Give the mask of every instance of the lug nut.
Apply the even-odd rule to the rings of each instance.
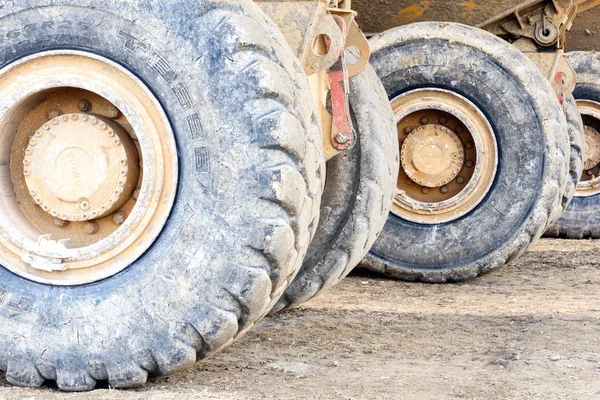
[[[473,142],[467,142],[465,146],[468,149],[472,149],[474,146]]]
[[[422,117],[420,121],[421,124],[423,125],[427,125],[429,123],[429,119],[426,117]]]
[[[89,221],[85,223],[84,226],[83,230],[88,234],[92,235],[98,232],[98,226],[97,222],[93,221]]]
[[[463,132],[464,128],[461,126],[457,126],[455,131],[460,134],[461,133]]]
[[[442,117],[439,118],[440,125],[441,124],[443,125],[447,123],[447,118],[442,116]]]
[[[592,176],[593,172],[591,170],[587,170],[586,173],[587,176]]]
[[[423,189],[422,187],[422,191],[424,194],[428,194],[430,191],[430,189],[426,187],[424,187]]]
[[[447,186],[442,186],[440,190],[442,192],[440,193],[446,194],[450,191],[449,190]]]
[[[82,211],[86,211],[89,210],[90,206],[90,205],[89,201],[85,200],[79,203],[79,207]]]
[[[59,227],[65,227],[68,223],[68,221],[58,218],[53,218],[53,222],[54,226]]]
[[[91,103],[89,100],[83,99],[79,101],[78,106],[79,110],[85,112],[89,111],[91,108]]]
[[[465,182],[465,178],[461,176],[457,178],[456,182],[459,184],[463,184]]]
[[[408,134],[412,132],[413,130],[413,128],[409,126],[407,127],[406,127],[404,131],[406,135],[407,134]]]
[[[57,108],[56,108],[52,110],[48,113],[48,119],[50,120],[58,117],[62,115],[63,114],[61,110]]]
[[[348,142],[348,137],[342,131],[335,136],[335,141],[339,144],[344,144]]]
[[[468,160],[465,164],[468,168],[472,168],[474,164],[475,163],[471,160]]]
[[[112,216],[113,221],[116,225],[120,225],[125,221],[126,217],[126,216],[125,212],[121,211],[116,211]]]
[[[111,105],[111,106],[108,107],[107,113],[107,117],[111,118],[112,119],[117,119],[119,118],[121,113],[120,112],[116,107]]]

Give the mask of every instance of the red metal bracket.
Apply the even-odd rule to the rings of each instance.
[[[337,15],[333,15],[336,22],[341,29],[344,42],[337,61],[329,68],[330,90],[332,105],[332,124],[331,139],[333,147],[339,150],[345,150],[353,146],[356,139],[350,114],[349,97],[349,81],[345,55],[345,40],[347,33],[347,27],[344,19]],[[330,46],[326,39],[327,48]]]

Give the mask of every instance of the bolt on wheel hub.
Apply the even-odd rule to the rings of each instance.
[[[448,183],[456,178],[463,166],[464,158],[464,153],[461,142],[457,135],[449,129],[440,125],[428,124],[412,131],[403,143],[401,150],[401,162],[404,170],[410,179],[422,186],[431,188],[439,187]]]
[[[30,140],[23,159],[25,180],[30,194],[38,206],[54,217],[70,221],[84,221],[103,217],[122,207],[131,196],[138,180],[139,171],[137,150],[129,135],[118,124],[99,117],[82,114],[68,114],[53,119],[38,129]]]

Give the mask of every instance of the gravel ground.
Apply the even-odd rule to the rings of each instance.
[[[108,388],[81,394],[64,394],[51,387],[34,390],[11,387],[0,374],[0,399],[349,399],[600,399],[600,241],[573,241],[544,239],[538,242],[517,262],[494,273],[462,284],[435,285],[406,283],[388,280],[359,271],[332,290],[297,309],[267,318],[243,339],[219,354],[188,371],[153,381],[143,389],[119,391]]]

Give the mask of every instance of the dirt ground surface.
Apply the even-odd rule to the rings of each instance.
[[[266,319],[243,339],[219,354],[188,371],[153,381],[142,389],[124,391],[103,389],[81,394],[64,394],[51,387],[34,390],[11,387],[0,374],[0,399],[377,399],[600,399],[600,241],[545,240],[538,241],[518,262],[495,273],[461,284],[435,285],[406,283],[382,279],[364,272],[356,273],[332,290],[302,307]]]

